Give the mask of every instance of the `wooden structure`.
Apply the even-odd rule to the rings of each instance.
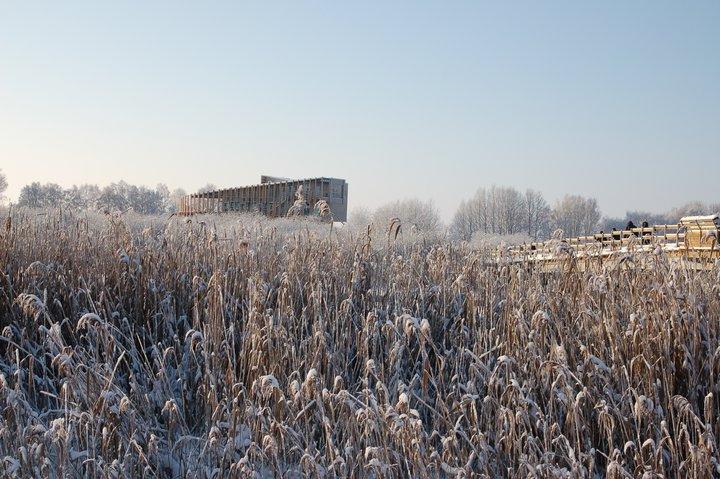
[[[631,254],[645,252],[664,252],[673,260],[685,264],[694,269],[711,269],[720,258],[720,228],[717,214],[709,216],[694,216],[682,218],[679,223],[670,225],[656,225],[606,233],[533,243],[512,247],[500,254],[500,259],[512,263],[534,263],[547,270],[556,269],[569,258],[579,260],[574,263],[582,268],[595,264],[602,264],[609,261],[623,261],[628,259]]]
[[[179,215],[185,215],[232,212],[252,212],[274,217],[283,217],[298,199],[296,194],[302,186],[302,201],[306,203],[306,210],[311,211],[320,199],[328,205],[333,221],[347,221],[347,206],[348,184],[342,179],[324,177],[296,180],[262,175],[260,184],[249,186],[225,189],[188,195],[181,199],[179,207]]]

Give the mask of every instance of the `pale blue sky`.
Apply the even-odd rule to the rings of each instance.
[[[260,174],[300,177],[335,176],[350,181],[350,208],[361,204],[373,207],[397,197],[433,198],[447,220],[461,199],[492,183],[540,189],[551,202],[566,192],[596,196],[605,214],[620,215],[627,209],[663,210],[688,200],[720,201],[720,2],[660,2],[354,2],[49,2],[0,0],[0,167],[9,178],[11,198],[30,181],[104,184],[118,180],[153,186],[159,182],[193,191],[209,181],[223,187],[256,183]]]

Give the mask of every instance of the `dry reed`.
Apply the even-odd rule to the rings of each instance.
[[[694,273],[677,268],[659,253],[642,270],[623,263],[597,271],[545,273],[489,262],[487,252],[460,244],[399,236],[399,219],[386,231],[389,241],[372,241],[371,231],[340,230],[331,235],[323,225],[294,221],[291,225],[246,217],[146,220],[18,211],[0,234],[0,410],[0,474],[4,477],[236,477],[240,476],[329,477],[717,477],[720,472],[717,447],[720,358],[720,271]]]

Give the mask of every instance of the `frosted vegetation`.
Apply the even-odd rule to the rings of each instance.
[[[0,171],[0,204],[2,204],[3,203],[5,191],[7,190],[8,184],[6,177],[3,173],[1,169]]]
[[[159,184],[153,189],[142,186],[131,185],[121,181],[101,188],[96,185],[86,184],[63,189],[59,185],[51,183],[43,184],[35,182],[22,188],[17,204],[21,207],[32,208],[63,208],[75,211],[80,210],[98,211],[110,213],[131,211],[142,214],[153,215],[176,212],[179,200],[187,193],[182,189],[176,189],[171,192],[165,184]]]
[[[639,226],[644,220],[651,224],[675,224],[682,216],[719,213],[720,203],[710,204],[694,201],[663,213],[628,211],[624,218],[603,217],[597,201],[593,198],[576,195],[565,195],[551,206],[540,191],[529,189],[523,192],[513,187],[503,186],[479,188],[473,196],[461,202],[449,223],[445,225],[431,201],[411,198],[389,202],[372,211],[358,205],[350,211],[349,223],[356,228],[363,228],[372,223],[385,229],[392,218],[400,218],[406,232],[442,235],[476,244],[529,242],[548,239],[554,231],[561,230],[569,237],[594,233],[600,230],[608,232],[615,228],[623,230],[630,220]],[[171,214],[176,212],[179,200],[187,193],[182,189],[170,190],[165,184],[158,184],[154,189],[130,184],[121,181],[102,188],[88,184],[63,188],[54,183],[41,184],[36,182],[22,188],[17,206],[33,208],[61,208],[79,211],[114,213],[135,213],[148,215]],[[305,204],[301,202],[291,208],[290,215],[307,214]],[[208,184],[197,191],[204,192],[217,190],[216,185]],[[6,182],[0,171],[0,199]]]
[[[547,239],[557,230],[562,230],[565,236],[570,237],[591,234],[601,230],[608,232],[615,228],[623,230],[630,220],[639,227],[645,220],[650,224],[676,224],[682,216],[712,214],[720,213],[720,203],[706,204],[699,202],[691,202],[662,214],[640,211],[629,211],[624,218],[613,218],[603,217],[596,199],[575,195],[565,195],[551,207],[540,192],[529,189],[523,193],[512,187],[494,187],[480,188],[473,197],[461,203],[451,222],[449,229],[453,237],[465,240],[496,237],[504,238],[508,241],[515,242],[524,237],[532,240]]]
[[[16,209],[0,218],[0,411],[0,477],[599,477],[718,477],[720,271],[693,273],[673,267],[660,253],[646,270],[632,269],[626,262],[604,271],[542,273],[495,264],[484,249],[398,224],[340,228],[304,219],[270,220],[245,214],[186,218]]]

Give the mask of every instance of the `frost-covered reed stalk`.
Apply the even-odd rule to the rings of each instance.
[[[400,233],[400,219],[376,233],[343,228],[330,237],[322,223],[235,216],[164,220],[19,211],[0,228],[0,477],[239,477],[244,475],[330,477],[718,477],[720,342],[720,270],[695,274],[672,266],[661,254],[647,257],[641,270],[625,262],[581,273],[570,254],[563,272],[547,273],[491,262],[487,251]]]

